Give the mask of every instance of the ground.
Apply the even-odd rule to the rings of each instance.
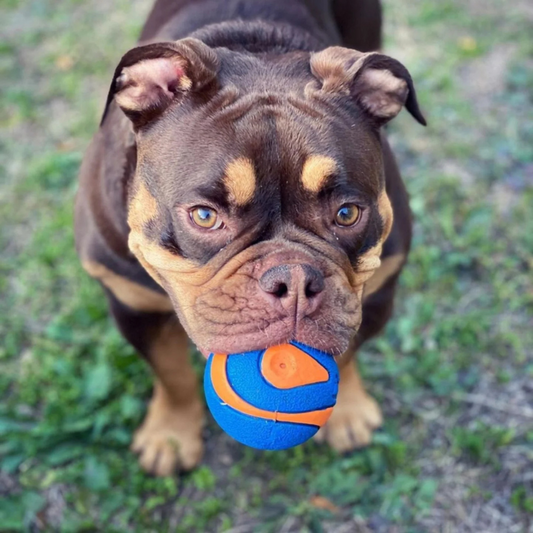
[[[122,52],[133,45],[150,0],[62,0],[1,0],[0,87],[0,396],[0,531],[279,532],[533,532],[533,113],[533,9],[530,1],[478,0],[386,0],[386,52],[405,62],[412,74],[430,125],[424,130],[404,112],[388,129],[407,183],[416,220],[413,252],[401,283],[394,318],[382,336],[364,347],[359,358],[370,390],[383,406],[386,422],[369,448],[342,457],[313,442],[285,452],[257,452],[234,443],[211,421],[206,430],[208,452],[203,465],[189,476],[153,479],[143,473],[128,448],[132,433],[142,419],[150,391],[150,370],[121,339],[108,317],[101,289],[81,272],[73,249],[72,207],[80,158],[97,124],[112,71]]]

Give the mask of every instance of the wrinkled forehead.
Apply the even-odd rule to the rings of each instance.
[[[272,90],[266,90],[263,78],[258,75],[258,86],[249,86],[249,75],[231,77],[226,74],[226,84],[212,100],[207,102],[192,101],[178,107],[146,134],[139,159],[144,175],[157,182],[167,193],[180,195],[213,194],[218,200],[224,192],[227,201],[242,206],[252,200],[259,190],[263,196],[314,194],[318,195],[326,188],[334,187],[352,189],[371,200],[376,199],[383,185],[381,151],[378,137],[375,132],[356,111],[314,99],[305,92],[306,77],[294,79],[287,75],[286,91],[282,91],[274,81]]]

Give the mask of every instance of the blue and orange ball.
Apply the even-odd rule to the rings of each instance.
[[[337,397],[339,378],[337,365],[332,356],[300,343],[292,342],[285,345],[275,346],[267,349],[231,355],[211,354],[207,363],[204,379],[204,388],[208,407],[221,428],[238,441],[248,446],[259,449],[272,450],[286,449],[302,443],[312,437],[330,416]]]

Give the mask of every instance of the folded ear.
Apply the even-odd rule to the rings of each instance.
[[[131,50],[124,55],[116,69],[108,95],[102,123],[113,98],[137,128],[141,127],[164,111],[172,102],[181,98],[187,93],[200,90],[215,80],[218,69],[218,57],[212,49],[197,39],[187,38],[174,42],[156,43],[138,47]]]
[[[404,105],[413,117],[422,125],[426,125],[426,121],[419,108],[412,79],[406,68],[399,62],[391,57],[374,52],[364,53],[341,47],[330,47],[311,56],[310,64],[312,73],[322,84],[321,91],[328,93],[338,93],[352,96],[377,125],[381,126],[396,116]]]

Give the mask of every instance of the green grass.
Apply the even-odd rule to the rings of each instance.
[[[105,2],[27,0],[0,2],[3,33],[0,51],[0,514],[0,531],[243,531],[358,531],[467,531],[456,509],[474,518],[476,531],[528,531],[533,510],[533,481],[525,475],[533,460],[533,420],[530,413],[533,372],[533,116],[532,23],[516,4],[493,0],[486,9],[479,2],[386,1],[387,50],[409,66],[431,126],[424,131],[404,112],[389,130],[410,194],[416,220],[414,246],[397,298],[395,316],[382,336],[363,348],[360,358],[368,386],[384,408],[386,423],[369,448],[343,457],[312,443],[284,452],[256,452],[236,444],[211,422],[206,431],[207,453],[203,466],[186,476],[158,480],[144,475],[128,448],[132,433],[142,419],[151,386],[149,368],[119,336],[108,316],[101,289],[81,272],[73,247],[72,214],[77,169],[88,140],[96,128],[111,73],[122,52],[132,45],[150,3],[142,0]],[[500,522],[491,522],[496,507]]]

